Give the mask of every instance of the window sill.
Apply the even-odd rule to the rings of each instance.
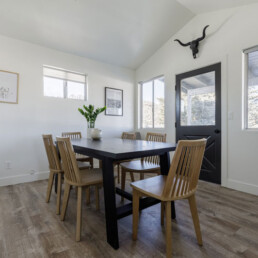
[[[254,129],[245,128],[241,130],[244,132],[249,133],[258,133],[258,128]]]

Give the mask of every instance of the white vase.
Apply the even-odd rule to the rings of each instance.
[[[102,131],[96,128],[95,128],[91,130],[91,138],[95,140],[99,140],[100,139],[102,135]]]

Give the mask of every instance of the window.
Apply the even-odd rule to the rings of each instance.
[[[253,48],[252,48],[245,50],[244,49],[245,59],[245,81],[244,86],[245,84],[244,97],[244,104],[245,108],[244,117],[245,128],[248,129],[258,129],[258,46]]]
[[[86,75],[61,69],[47,66],[43,66],[44,86],[44,96],[50,97],[63,98],[82,100],[87,100],[86,79]]]
[[[163,76],[151,80],[149,81],[140,83],[141,97],[141,128],[164,128],[164,124],[165,116],[164,111],[165,107],[164,105],[165,87],[164,82],[164,78]]]
[[[180,115],[180,126],[204,126],[215,125],[215,107],[216,103],[215,88],[215,71],[210,72],[199,74],[192,77],[188,77],[182,80],[181,79],[180,96],[181,100]]]

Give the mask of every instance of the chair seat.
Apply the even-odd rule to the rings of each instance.
[[[154,163],[144,161],[140,160],[134,160],[132,161],[120,163],[120,166],[126,170],[126,171],[141,172],[157,172],[160,168],[160,166]]]
[[[144,193],[142,194],[147,195],[155,198],[161,200],[162,198],[162,193],[166,180],[167,176],[161,175],[157,176],[155,176],[150,178],[134,182],[131,183],[131,186],[139,192]]]
[[[76,154],[76,160],[79,161],[87,161],[91,158],[88,156],[84,156],[86,155],[76,153],[75,156]]]
[[[94,185],[101,184],[103,183],[102,170],[97,168],[95,169],[88,169],[80,170],[81,174],[81,180],[82,178],[81,186]]]
[[[85,162],[77,161],[78,166],[80,170],[87,169],[91,167],[91,165],[87,162]],[[58,170],[60,171],[55,171],[55,173],[59,173],[59,172],[63,173],[65,171],[62,170]],[[61,165],[62,167],[62,162]]]
[[[131,159],[128,160],[124,160],[118,161],[113,162],[113,164],[114,166],[119,165],[122,163],[134,161]]]
[[[159,175],[150,178],[134,182],[131,183],[131,186],[139,192],[140,192],[144,195],[150,196],[163,201],[169,201],[183,199],[187,198],[187,197],[192,195],[196,190],[196,188],[195,188],[191,191],[190,191],[186,194],[182,195],[168,198],[169,199],[163,197],[165,196],[162,194],[167,178],[167,176],[163,175]],[[186,178],[182,178],[181,185],[180,183],[176,183],[175,188],[175,193],[182,190],[181,189],[185,186],[185,183],[189,182]],[[175,184],[175,180],[174,179],[173,185]]]

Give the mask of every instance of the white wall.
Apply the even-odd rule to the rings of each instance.
[[[258,8],[258,4],[249,5],[249,6],[202,14],[195,17],[165,44],[136,71],[136,82],[143,81],[159,75],[165,74],[166,93],[165,106],[165,130],[168,135],[168,141],[175,141],[175,75],[184,72],[219,62],[222,62],[222,185],[258,195],[258,132],[248,132],[242,130],[242,50],[251,46],[258,45],[258,21],[257,16]],[[203,28],[208,23],[210,26],[207,31],[208,36],[201,44],[199,57],[194,60],[190,49],[181,47],[174,39],[178,38],[185,42],[192,40],[200,36]],[[228,120],[228,112],[233,112],[233,120]],[[138,129],[138,114],[136,110],[135,121]],[[147,130],[141,130],[143,133]]]
[[[50,133],[55,136],[60,135],[62,131],[81,131],[85,137],[87,125],[85,118],[76,110],[84,104],[93,104],[97,107],[104,106],[104,87],[107,86],[122,89],[124,90],[124,117],[118,117],[106,116],[102,114],[97,118],[96,127],[103,129],[103,137],[119,137],[122,131],[129,131],[134,129],[134,86],[135,72],[131,70],[110,65],[60,52],[6,37],[0,36],[0,70],[5,70],[19,73],[20,77],[19,90],[19,104],[10,104],[0,103],[0,185],[3,185],[35,180],[47,177],[48,166],[41,136],[44,133]],[[42,68],[44,64],[89,74],[88,75],[88,101],[68,100],[44,97],[43,95]],[[11,169],[6,169],[6,161],[11,162]]]

